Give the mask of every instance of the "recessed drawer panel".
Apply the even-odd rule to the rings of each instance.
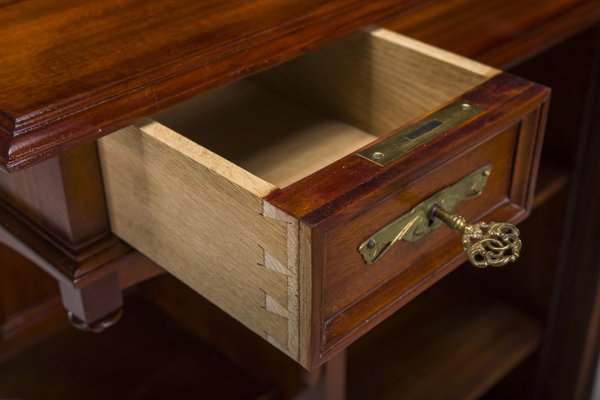
[[[366,265],[362,257],[356,250],[357,245],[399,216],[406,214],[418,203],[444,188],[450,186],[472,172],[487,166],[491,167],[491,171],[481,195],[473,199],[460,202],[454,211],[470,221],[490,220],[488,214],[510,202],[512,181],[521,179],[513,175],[519,132],[518,127],[511,127],[479,145],[469,149],[432,171],[424,174],[415,180],[407,179],[399,180],[392,195],[384,196],[371,204],[361,213],[350,219],[342,222],[324,232],[323,275],[323,317],[327,321],[325,339],[326,346],[333,345],[348,332],[354,331],[365,324],[375,315],[398,300],[390,298],[376,309],[364,309],[361,303],[371,296],[381,296],[383,291],[374,295],[371,290],[389,285],[389,280],[395,278],[392,289],[398,293],[409,293],[431,279],[430,275],[439,274],[462,251],[459,236],[445,226],[431,231],[418,241],[410,242],[401,240],[394,244],[381,258],[371,265]],[[507,218],[512,221],[523,215]]]
[[[112,228],[117,235],[307,368],[316,367],[465,260],[458,236],[446,228],[436,229],[417,242],[398,242],[379,261],[367,266],[358,250],[361,242],[428,197],[487,164],[493,169],[481,195],[455,208],[469,219],[492,218],[517,222],[527,214],[532,194],[548,89],[382,29],[357,34],[257,76],[223,87],[98,141]],[[463,103],[473,108],[459,119],[452,116]],[[382,148],[392,151],[379,158]]]

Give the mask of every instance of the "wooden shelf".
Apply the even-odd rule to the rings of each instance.
[[[100,335],[78,331],[69,326],[65,326],[43,342],[0,364],[0,398],[43,399],[47,400],[58,399],[153,399],[176,398],[244,399],[271,398],[272,390],[234,366],[222,355],[152,306],[134,296],[128,296],[125,303],[126,311],[121,322]]]
[[[474,399],[482,395],[525,359],[539,346],[542,330],[528,316],[493,298],[464,296],[473,290],[443,282],[428,291],[361,339],[348,349],[348,389],[349,399],[375,398],[380,399]]]

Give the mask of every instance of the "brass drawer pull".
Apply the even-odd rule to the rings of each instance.
[[[442,207],[436,204],[431,209],[430,215],[441,220],[454,230],[463,233],[462,242],[464,249],[471,264],[477,267],[483,268],[491,266],[496,267],[503,266],[518,259],[522,245],[518,228],[510,223],[503,222],[499,223],[493,222],[481,222],[473,224],[467,224],[465,218],[455,214],[451,214]]]
[[[432,230],[440,226],[442,221],[455,230],[463,233],[462,242],[469,260],[474,266],[482,268],[490,266],[498,267],[514,261],[518,258],[522,246],[519,236],[519,231],[514,225],[507,223],[488,223],[482,222],[471,225],[466,223],[464,217],[450,214],[458,203],[476,198],[481,194],[491,172],[491,165],[486,165],[473,172],[452,185],[441,190],[432,196],[420,203],[407,213],[393,221],[358,245],[358,250],[366,264],[373,264],[378,260],[397,242],[401,240],[412,242],[419,240]]]

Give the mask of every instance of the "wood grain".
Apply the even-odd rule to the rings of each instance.
[[[137,128],[131,127],[102,140],[99,144],[112,230],[123,239],[261,336],[297,359],[298,355],[298,306],[289,300],[297,298],[297,267],[293,253],[288,251],[289,236],[297,237],[297,230],[290,221],[281,221],[270,216],[263,216],[263,196],[274,190],[272,186],[155,122]]]
[[[194,99],[153,117],[153,119],[237,165],[247,171],[278,187],[284,187],[305,177],[351,152],[373,141],[376,137],[342,121],[330,118],[319,110],[314,111],[302,104],[273,93],[247,81],[240,81]]]
[[[0,228],[0,241],[58,280],[65,305],[75,315],[87,322],[94,322],[115,311],[115,306],[121,304],[121,291],[116,279],[109,285],[101,284],[95,286],[96,281],[106,282],[106,275],[114,272],[111,262],[129,252],[130,248],[110,232],[95,143],[72,150],[58,157],[16,174],[1,174],[0,179],[0,215],[3,222]],[[100,299],[90,293],[97,293],[98,287],[109,288]],[[91,286],[97,289],[89,289],[84,286]]]
[[[465,0],[450,0],[432,2],[390,20],[386,27],[502,68],[511,67],[513,73],[552,87],[553,97],[544,147],[543,162],[540,167],[540,188],[533,206],[538,208],[524,227],[528,246],[520,265],[515,266],[510,280],[500,279],[489,285],[499,292],[510,293],[512,303],[533,311],[548,326],[543,354],[516,375],[518,379],[505,382],[502,390],[489,398],[588,398],[596,375],[598,323],[596,258],[591,250],[597,245],[596,234],[582,232],[587,226],[593,226],[598,205],[592,189],[598,169],[592,155],[597,153],[597,130],[591,129],[590,122],[595,120],[593,97],[597,97],[598,55],[598,23],[600,19],[600,2],[596,0],[550,1],[537,0],[517,1],[492,0],[484,2]],[[573,181],[568,209],[562,204],[567,195],[566,181]],[[572,219],[563,235],[560,231],[565,225],[565,214]]]
[[[79,249],[107,234],[109,224],[103,197],[102,184],[95,144],[88,144],[71,151],[64,153],[62,157],[49,160],[37,166],[18,173],[0,175],[0,197],[37,226],[47,232],[64,247]]]
[[[373,29],[354,34],[322,49],[313,52],[252,78],[293,99],[375,135],[380,136],[389,132],[471,89],[501,72],[492,68],[384,29]]]
[[[474,0],[446,0],[429,2],[392,18],[384,23],[384,27],[464,56],[504,69],[512,68],[559,43],[591,27],[600,21],[600,0],[521,0],[517,1],[495,0],[482,1]]]
[[[314,0],[290,3],[282,0],[264,0],[258,5],[241,1],[207,1],[175,0],[167,2],[148,2],[137,0],[90,1],[83,3],[66,0],[35,0],[4,5],[0,17],[0,35],[11,48],[0,56],[0,79],[2,90],[0,96],[0,165],[11,170],[51,157],[61,151],[109,133],[182,100],[293,58],[310,49],[395,14],[424,0],[340,0]]]

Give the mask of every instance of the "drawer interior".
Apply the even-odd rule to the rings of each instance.
[[[494,69],[383,29],[368,32],[361,32],[259,75],[237,82],[181,104],[154,117],[156,121],[237,165],[254,175],[278,187],[284,187],[301,179],[374,140],[378,137],[412,120],[480,84],[498,72]]]

